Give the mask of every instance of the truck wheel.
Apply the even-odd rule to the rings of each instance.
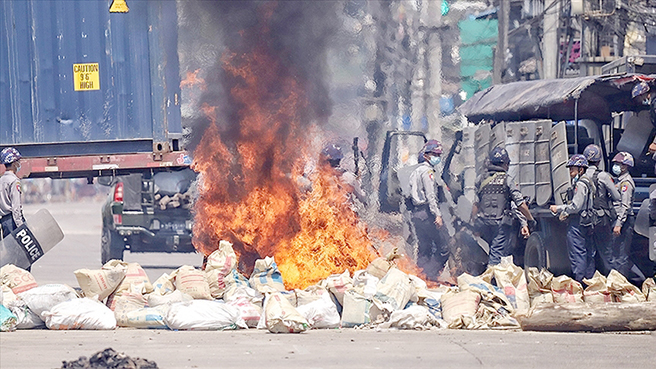
[[[124,243],[122,238],[117,233],[110,230],[106,227],[103,227],[101,238],[101,261],[103,265],[108,261],[114,259],[123,260],[124,247]]]
[[[524,266],[525,270],[528,270],[528,267],[536,267],[539,269],[546,268],[546,253],[543,240],[539,233],[532,233],[526,242],[524,257]]]

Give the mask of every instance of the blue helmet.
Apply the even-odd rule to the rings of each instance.
[[[633,157],[630,153],[626,152],[618,152],[614,157],[612,161],[617,163],[624,164],[630,167],[634,167],[634,159]]]
[[[588,168],[588,161],[584,155],[580,154],[575,154],[569,159],[566,165],[566,167],[577,167]]]
[[[588,162],[597,162],[601,161],[602,157],[602,155],[600,147],[594,144],[589,144],[584,150],[583,154],[586,158]]]
[[[22,158],[21,154],[15,148],[11,147],[7,147],[1,151],[0,154],[0,161],[4,164],[8,165]]]
[[[510,159],[508,154],[505,148],[500,147],[496,147],[490,152],[489,157],[490,163],[494,165],[501,165],[508,164],[510,163]]]
[[[443,151],[442,145],[439,141],[432,139],[426,142],[422,149],[422,154],[430,154],[441,155]]]
[[[650,87],[649,87],[648,83],[644,81],[634,86],[632,90],[632,98],[634,98],[650,91]]]

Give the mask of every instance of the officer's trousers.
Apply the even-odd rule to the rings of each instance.
[[[16,224],[11,213],[0,218],[0,222],[2,230],[2,238],[6,237],[7,236],[17,228]]]
[[[581,283],[584,278],[592,278],[595,271],[595,248],[592,242],[592,236],[589,230],[584,227],[580,226],[580,217],[570,219],[567,235],[567,243],[568,251],[572,272],[575,280]]]
[[[629,259],[630,248],[633,238],[635,220],[635,216],[628,216],[621,229],[621,234],[614,239],[613,256],[613,264],[617,271],[618,271],[623,275],[628,278],[632,264]]]
[[[449,255],[448,242],[448,238],[444,236],[445,225],[439,230],[435,224],[435,218],[429,210],[428,205],[415,207],[412,211],[412,222],[414,226],[418,244],[417,261],[417,265],[422,268],[427,277],[432,280],[436,280],[443,269]]]
[[[616,268],[613,256],[613,242],[612,229],[608,217],[604,217],[604,221],[600,225],[596,225],[592,234],[592,241],[594,244],[596,252],[596,260],[597,268],[603,275],[607,275],[611,270]]]
[[[500,263],[502,257],[506,257],[512,254],[511,248],[513,229],[512,225],[501,222],[497,228],[493,236],[492,241],[489,246],[489,258],[488,265],[495,265]]]

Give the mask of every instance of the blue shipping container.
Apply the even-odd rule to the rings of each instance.
[[[177,14],[175,1],[128,0],[129,13],[109,13],[112,0],[0,0],[0,146],[15,146],[27,157],[64,156],[178,150],[177,143],[182,131],[180,113],[180,80],[177,49]]]

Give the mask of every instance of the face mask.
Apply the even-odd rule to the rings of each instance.
[[[435,156],[431,156],[429,159],[429,163],[433,166],[437,166],[441,161],[441,157]]]
[[[19,164],[16,169],[16,173],[18,173],[19,172],[21,168],[21,164]]]
[[[614,164],[612,167],[612,173],[618,176],[621,174],[621,166],[617,164]]]
[[[650,105],[651,103],[651,97],[647,97],[649,98],[646,98],[642,101],[643,105]]]
[[[577,174],[572,180],[573,183],[575,184],[579,179],[579,174]]]

